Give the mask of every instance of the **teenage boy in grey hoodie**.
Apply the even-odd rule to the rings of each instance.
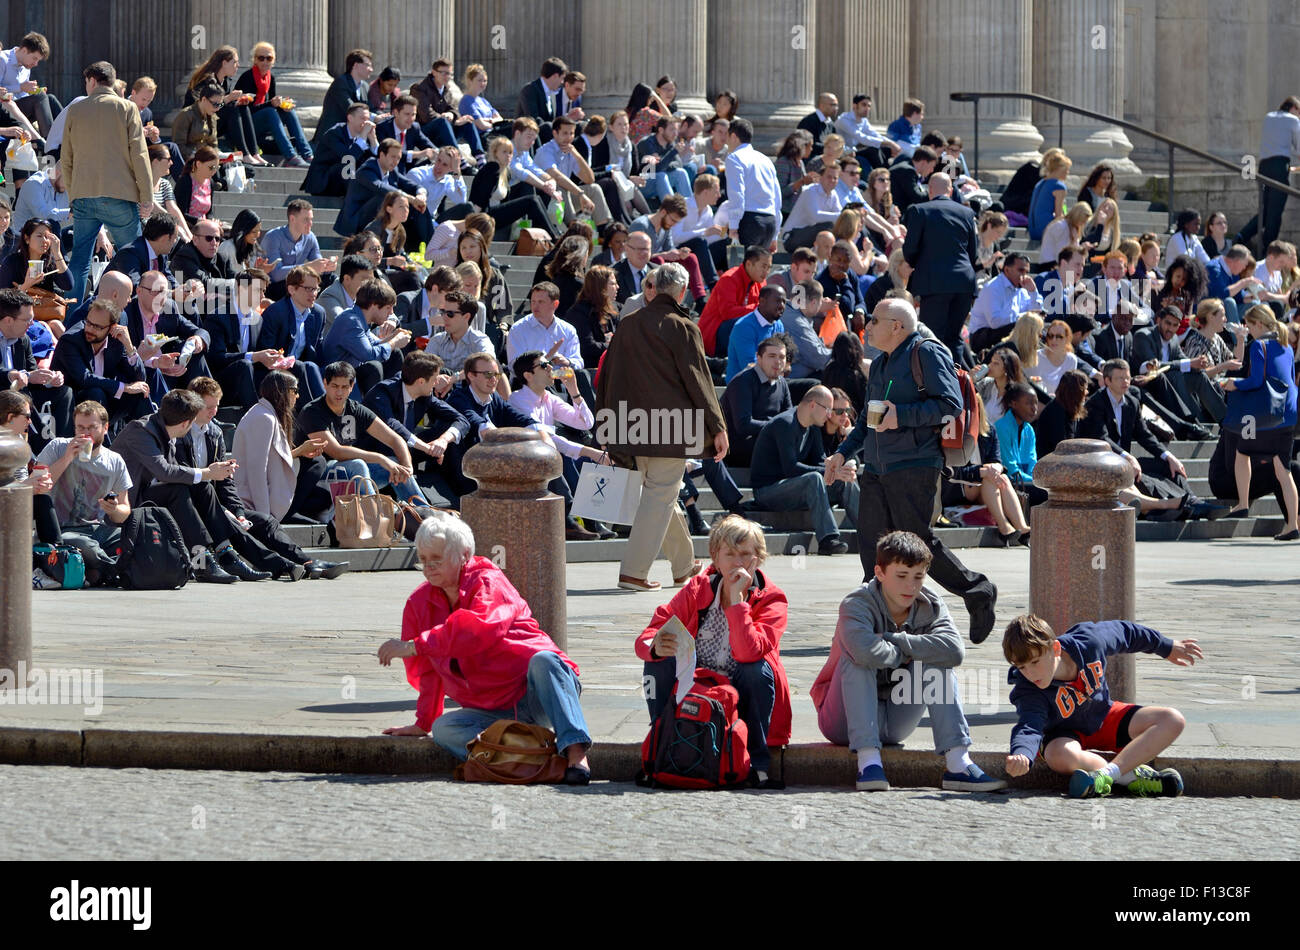
[[[857,790],[884,791],[890,787],[883,770],[880,753],[881,743],[898,743],[911,734],[928,711],[937,752],[946,758],[942,788],[953,791],[995,791],[1006,787],[1006,782],[986,775],[969,757],[970,735],[958,694],[955,670],[965,656],[961,638],[941,597],[923,586],[932,556],[922,538],[910,532],[895,531],[882,536],[877,544],[874,578],[848,595],[842,602],[830,656],[809,692],[818,711],[819,727],[829,741],[855,749],[858,759]]]

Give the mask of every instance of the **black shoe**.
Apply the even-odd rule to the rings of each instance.
[[[286,578],[291,582],[296,582],[302,579],[307,573],[307,569],[304,565],[291,562],[285,560],[285,565],[280,569],[272,573],[272,579],[277,580],[282,578]]]
[[[589,530],[597,534],[600,540],[606,540],[616,537],[615,532],[601,522],[595,521],[588,519],[584,519],[584,523]]]
[[[1274,540],[1285,542],[1300,539],[1300,530],[1292,530],[1292,531],[1280,534],[1274,536]]]
[[[257,570],[243,560],[233,548],[227,548],[218,558],[220,565],[228,572],[241,580],[248,581],[259,581],[271,578],[271,573]]]
[[[1031,531],[1025,531],[1020,534],[1018,543],[1022,546],[1026,547],[1030,547],[1031,535]]]
[[[214,557],[209,555],[205,557],[205,569],[195,572],[195,577],[198,582],[205,583],[232,584],[236,582],[238,578],[226,572],[222,568]]]
[[[1181,441],[1204,441],[1214,438],[1213,434],[1201,425],[1191,425],[1183,429],[1179,437]]]
[[[1012,531],[1006,534],[998,533],[998,546],[1008,548],[1016,544],[1017,539],[1019,532],[1013,529]]]
[[[573,766],[566,767],[563,784],[575,786],[586,786],[590,784],[591,774],[589,770]]]
[[[565,525],[566,527],[566,540],[597,540],[599,535],[584,528],[571,516],[566,519]]]
[[[766,779],[759,780],[757,770],[751,770],[746,781],[746,787],[761,790],[784,790],[786,786],[784,782],[770,777]]]
[[[306,565],[308,579],[314,580],[321,579],[333,579],[346,572],[350,569],[350,564],[346,562],[334,562],[318,559],[314,559]]]
[[[970,638],[973,644],[980,644],[988,637],[996,622],[995,612],[997,595],[997,587],[990,581],[985,581],[963,598],[970,617]],[[987,584],[987,592],[979,590]]]
[[[837,535],[831,535],[818,541],[817,550],[818,554],[824,556],[832,556],[846,553],[849,549],[849,545]]]
[[[707,536],[710,532],[710,526],[706,524],[700,512],[697,504],[685,506],[689,529],[692,535],[703,536]]]

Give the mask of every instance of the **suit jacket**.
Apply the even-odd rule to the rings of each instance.
[[[894,204],[898,206],[900,214],[904,215],[912,205],[925,202],[929,199],[928,188],[922,184],[915,168],[909,160],[895,165],[890,168],[891,193],[893,197]]]
[[[289,353],[295,339],[296,321],[292,300],[287,296],[270,306],[263,312],[261,326],[256,338],[255,349],[277,349]],[[322,360],[322,329],[324,321],[324,309],[317,303],[312,308],[305,322],[305,346],[297,358],[323,366],[328,361]]]
[[[346,122],[341,122],[330,128],[322,135],[314,146],[314,154],[302,186],[303,190],[310,195],[341,197],[346,194],[347,184],[344,175],[346,157],[351,155],[353,172],[358,169],[373,155],[368,147],[361,146],[348,134]]]
[[[336,233],[349,237],[361,231],[373,218],[380,201],[386,193],[399,190],[410,195],[415,195],[419,189],[415,184],[395,169],[385,175],[380,168],[377,158],[371,158],[360,167],[348,186],[342,210],[339,214],[335,226]]]
[[[409,169],[418,165],[429,164],[428,160],[422,159],[412,162],[409,157],[409,153],[435,147],[433,142],[426,136],[418,124],[414,124],[406,131],[401,158],[397,167],[397,171],[404,175]],[[381,143],[385,138],[400,139],[395,126],[395,120],[390,118],[376,126],[376,137]]]
[[[133,285],[138,285],[143,274],[149,270],[150,248],[145,238],[140,236],[130,245],[118,249],[106,269],[125,273],[131,280]],[[168,255],[157,255],[157,269],[166,276],[171,286],[175,287],[175,279],[172,273]]]
[[[241,315],[228,309],[224,312],[207,314],[203,320],[203,326],[209,338],[209,342],[206,353],[208,363],[213,372],[220,373],[235,362],[241,361],[248,350],[255,350],[261,324],[261,317],[257,318],[249,325],[249,338],[247,350],[242,345],[240,327]]]
[[[1176,335],[1168,344],[1169,360],[1162,359],[1162,346],[1164,342],[1160,336],[1157,326],[1152,325],[1133,332],[1131,368],[1134,375],[1138,375],[1143,364],[1150,360],[1155,360],[1161,365],[1175,364],[1186,356]]]
[[[355,366],[371,361],[385,362],[391,352],[390,345],[376,343],[371,332],[372,328],[359,308],[354,307],[339,314],[334,321],[328,336],[323,339],[321,350],[325,362],[343,361]]]
[[[31,373],[38,367],[30,339],[25,333],[11,344],[10,351],[13,369]],[[0,375],[0,385],[8,386],[4,376]],[[0,374],[5,372],[1,367]]]
[[[1086,414],[1078,425],[1078,437],[1101,439],[1109,443],[1114,450],[1128,452],[1135,441],[1154,457],[1160,457],[1164,449],[1141,417],[1139,398],[1130,392],[1125,395],[1122,410],[1122,427],[1117,429],[1108,389],[1102,388],[1085,402]]]
[[[345,121],[348,107],[353,103],[358,102],[367,104],[368,83],[363,82],[358,86],[349,74],[345,73],[335,78],[327,91],[312,144],[323,138],[323,133],[339,123]]]
[[[322,329],[322,337],[328,334],[338,314],[354,306],[356,302],[347,302],[346,293],[340,280],[336,280],[317,296],[317,305],[324,309],[324,323]]]
[[[211,345],[211,337],[209,332],[203,329],[187,317],[169,308],[159,315],[154,332],[178,338],[162,346],[164,352],[179,352],[188,338],[197,335],[204,341],[205,349]],[[133,346],[140,347],[144,335],[144,323],[138,299],[129,303],[123,312],[122,321],[126,324]]]
[[[403,381],[399,375],[381,381],[366,393],[362,403],[409,443],[426,418],[439,438],[449,427],[459,432],[457,443],[464,441],[470,430],[470,423],[460,412],[436,396],[420,397],[412,401],[409,414],[404,409]],[[369,451],[388,452],[388,448],[366,434],[362,447]]]
[[[1135,342],[1132,331],[1123,335],[1117,344],[1115,331],[1111,326],[1107,325],[1096,330],[1092,338],[1092,349],[1100,360],[1105,361],[1117,358],[1122,358],[1130,362],[1130,370],[1137,376],[1137,365],[1133,363],[1133,358]]]
[[[813,137],[814,149],[815,153],[821,149],[823,137],[835,132],[834,117],[830,117],[824,121],[818,119],[817,111],[813,111],[799,121],[797,128],[808,131]]]
[[[245,415],[236,428],[233,440],[233,451],[239,464],[232,481],[244,507],[280,519],[289,511],[296,489],[296,477],[291,446],[269,403],[260,399]]]
[[[912,292],[923,297],[930,294],[974,294],[977,288],[975,270],[978,253],[978,239],[973,211],[948,197],[938,197],[909,207],[905,221],[907,232],[903,248],[904,259],[915,268],[908,284]]]
[[[617,301],[620,305],[631,296],[640,292],[636,286],[632,266],[628,260],[625,258],[613,267],[618,284]]]
[[[520,90],[516,111],[517,116],[531,116],[540,123],[550,123],[555,117],[555,98],[539,77],[527,84]]]
[[[130,502],[133,508],[138,506],[144,491],[154,483],[194,485],[193,467],[181,465],[177,457],[176,442],[169,438],[160,411],[146,417],[132,421],[114,439],[112,448],[124,458],[131,481]]]
[[[425,319],[423,312],[425,305],[424,298],[425,292],[422,288],[417,290],[405,292],[399,295],[393,313],[398,317],[400,329],[411,331],[413,337],[432,335],[437,330],[430,327]]]
[[[84,325],[61,335],[55,349],[50,368],[64,373],[65,381],[79,397],[83,390],[92,387],[103,390],[111,396],[115,394],[119,385],[144,380],[143,367],[128,362],[124,346],[118,341],[110,337],[105,345],[103,377],[94,373],[92,347],[84,338]]]
[[[203,256],[192,243],[185,243],[178,246],[171,256],[168,267],[183,279],[197,278],[207,283],[214,280],[232,280],[240,269],[231,257],[220,252],[210,259]]]
[[[581,108],[584,96],[580,95],[577,99],[569,103],[568,110],[561,111],[564,88],[563,83],[552,95],[554,115],[557,117],[574,108]],[[578,132],[580,137],[581,124]]]
[[[221,424],[214,419],[202,435],[192,426],[190,432],[175,442],[175,460],[181,465],[193,468],[197,468],[193,439],[201,437],[206,441],[207,464],[227,457],[225,434]],[[243,517],[245,511],[245,507],[240,497],[233,477],[212,483],[221,506],[237,516]]]
[[[1095,317],[1100,324],[1108,324],[1114,314],[1110,307],[1110,294],[1105,277],[1099,275],[1085,282],[1090,292],[1097,296],[1099,303],[1098,311]],[[1132,281],[1127,278],[1122,278],[1119,283],[1119,289],[1115,300],[1122,299],[1127,300],[1149,315],[1152,311],[1142,302],[1142,297]]]
[[[534,425],[534,420],[511,405],[494,391],[487,407],[480,406],[470,390],[468,380],[463,380],[453,386],[448,395],[446,403],[467,421],[468,431],[456,446],[461,455],[480,441],[479,429],[486,422],[491,422],[494,427],[514,427],[527,428]]]

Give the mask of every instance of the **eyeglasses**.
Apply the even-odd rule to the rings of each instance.
[[[318,294],[320,290],[319,285],[299,285],[299,289],[307,293],[314,295]]]
[[[102,325],[90,322],[89,320],[84,321],[86,327],[101,331],[108,331],[114,324],[106,324]]]
[[[820,403],[813,403],[818,407],[826,410],[827,412],[832,413],[835,411],[832,406],[828,406],[824,404]]]
[[[543,369],[550,370],[552,365],[548,362],[543,361],[538,363],[533,366],[531,371],[539,371]]]
[[[469,374],[483,376],[489,379],[498,379],[502,374],[498,372],[468,371]]]

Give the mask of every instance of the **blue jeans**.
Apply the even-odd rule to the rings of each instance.
[[[449,121],[438,116],[421,127],[422,132],[438,147],[455,146],[457,139],[469,145],[472,154],[477,156],[484,153],[481,133],[473,122],[454,127]]]
[[[382,488],[387,485],[391,485],[396,495],[400,500],[419,505],[428,504],[413,476],[400,484],[391,483],[389,471],[381,465],[367,463],[368,472],[378,488]]]
[[[312,158],[312,150],[306,139],[295,110],[284,110],[273,107],[267,107],[253,112],[253,124],[259,138],[268,133],[273,136],[278,150],[286,160],[297,155],[308,161]]]
[[[532,656],[527,669],[527,692],[514,709],[490,710],[467,708],[446,712],[433,723],[430,738],[462,762],[468,757],[467,746],[480,732],[499,719],[512,719],[553,729],[557,736],[557,748],[562,753],[573,744],[581,744],[585,749],[592,744],[580,703],[581,684],[572,669],[555,652],[543,651]]]
[[[753,769],[768,772],[772,761],[767,741],[775,700],[775,676],[766,659],[750,663],[738,663],[736,674],[731,680],[739,695],[738,716],[747,725],[747,746]],[[663,709],[674,696],[676,673],[675,658],[644,663],[644,676],[652,681],[652,689],[648,689],[646,698],[652,723],[658,718]]]
[[[755,490],[754,497],[758,506],[765,510],[780,511],[810,510],[816,537],[819,542],[839,535],[839,529],[831,510],[831,504],[839,504],[848,513],[851,525],[858,509],[860,491],[856,482],[852,483],[837,481],[827,488],[820,472],[807,472]]]
[[[928,711],[936,752],[941,754],[951,749],[970,746],[969,730],[961,707],[956,675],[952,668],[927,667],[918,661],[892,672],[887,691],[878,685],[877,670],[860,667],[842,653],[818,716],[819,727],[826,738],[837,745],[848,745],[852,750],[879,749],[882,743],[898,744],[912,733]]]
[[[96,239],[101,226],[106,227],[115,249],[127,247],[140,237],[142,232],[138,205],[126,200],[107,197],[74,199],[71,203],[73,218],[73,249],[69,267],[73,281],[71,295],[83,300]]]
[[[686,171],[680,167],[666,172],[658,172],[653,175],[653,185],[660,200],[674,193],[685,197],[691,195],[691,183]]]

